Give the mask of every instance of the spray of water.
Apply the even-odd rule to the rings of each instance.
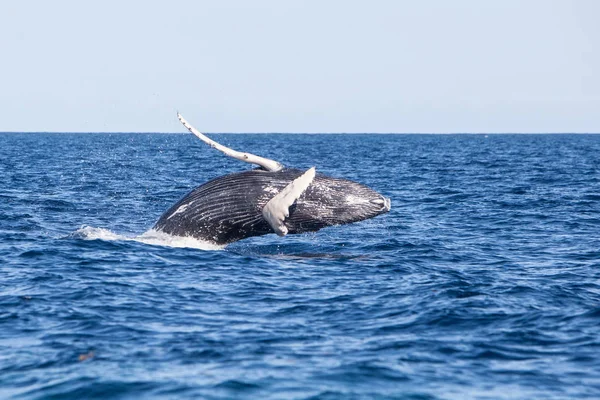
[[[123,241],[134,241],[152,245],[182,248],[194,248],[202,250],[222,250],[225,246],[199,240],[192,237],[187,237],[173,236],[165,233],[153,230],[152,229],[138,236],[128,236],[115,233],[107,229],[88,226],[82,226],[70,235],[70,237],[79,238],[85,240]]]

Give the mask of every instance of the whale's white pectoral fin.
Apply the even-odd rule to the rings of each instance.
[[[245,162],[258,165],[264,169],[270,171],[278,171],[282,169],[283,165],[276,161],[248,153],[240,152],[229,148],[218,143],[204,135],[192,126],[178,113],[178,118],[185,127],[192,133],[204,142],[214,148],[222,152],[226,155]]]
[[[288,232],[288,228],[284,225],[284,221],[289,215],[289,207],[293,205],[296,200],[302,195],[312,182],[315,176],[315,167],[312,167],[299,177],[294,180],[289,184],[280,192],[271,199],[264,207],[262,213],[265,219],[279,236],[285,236]]]

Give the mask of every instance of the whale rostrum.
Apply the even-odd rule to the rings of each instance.
[[[281,236],[315,231],[328,226],[347,224],[374,217],[390,211],[390,199],[361,184],[349,180],[331,177],[316,173],[315,166],[305,171],[285,167],[279,162],[248,153],[236,151],[214,141],[193,127],[178,112],[178,118],[188,130],[210,146],[235,159],[258,165],[256,169],[230,174],[216,178],[194,189],[164,213],[153,228],[171,235],[190,237],[219,244],[226,244],[249,237],[275,233]]]

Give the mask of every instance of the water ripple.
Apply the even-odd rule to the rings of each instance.
[[[213,154],[187,135],[135,134],[0,134],[0,164],[4,185],[0,185],[0,394],[0,398],[30,399],[131,398],[463,399],[600,398],[600,307],[600,196],[600,136],[594,135],[445,135],[216,135],[229,146],[284,160],[290,166],[317,165],[322,172],[360,181],[393,198],[392,212],[375,219],[302,236],[252,238],[221,249],[148,231],[160,214],[191,188],[216,176],[246,168]]]

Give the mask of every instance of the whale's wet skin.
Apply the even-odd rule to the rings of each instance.
[[[217,178],[193,190],[160,217],[153,229],[176,236],[189,237],[221,244],[226,244],[250,237],[274,233],[283,235],[318,231],[324,227],[361,221],[388,212],[391,204],[391,200],[361,184],[345,179],[333,178],[320,174],[315,176],[314,167],[307,171],[284,167],[278,162],[250,154],[237,152],[215,142],[199,132],[179,115],[181,122],[194,134],[211,146],[234,158],[261,166],[251,171],[236,173]]]
[[[154,229],[178,236],[189,236],[222,244],[229,243],[249,237],[273,233],[273,229],[263,217],[262,210],[270,199],[304,172],[299,170],[289,169],[273,172],[256,169],[251,171],[236,173],[215,179],[195,189],[168,210],[157,222]],[[316,231],[324,227],[355,222],[370,218],[389,211],[389,200],[365,186],[348,180],[331,178],[323,175],[317,175],[311,184],[290,209],[289,217],[284,221],[291,234]]]

